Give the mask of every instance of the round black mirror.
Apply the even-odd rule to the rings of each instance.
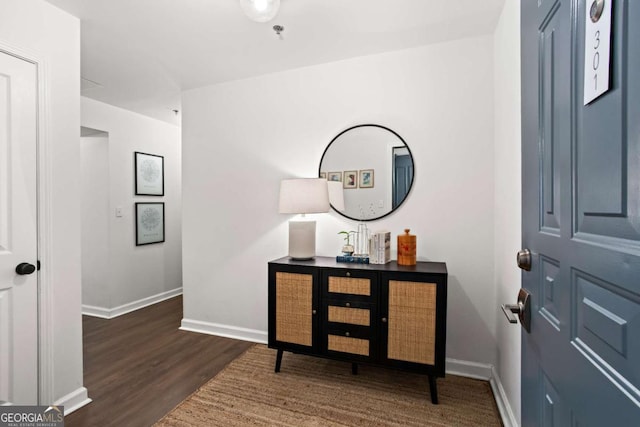
[[[327,146],[320,161],[319,176],[331,181],[342,181],[344,197],[344,210],[333,210],[348,218],[359,221],[369,221],[379,219],[390,214],[406,200],[412,186],[414,174],[414,163],[410,149],[401,136],[389,128],[373,124],[364,124],[351,127],[339,133]]]

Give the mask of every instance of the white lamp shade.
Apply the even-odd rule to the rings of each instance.
[[[328,187],[326,179],[314,178],[301,178],[299,179],[292,179],[282,180],[280,186],[279,209],[280,213],[300,214],[321,213],[329,212],[330,208]]]
[[[280,6],[280,0],[240,0],[240,4],[246,16],[250,19],[256,22],[267,22],[274,18],[278,11]]]
[[[334,209],[340,211],[345,211],[344,195],[343,186],[342,182],[334,181],[328,181],[329,200]]]

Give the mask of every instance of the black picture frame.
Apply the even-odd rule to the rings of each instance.
[[[165,202],[137,202],[135,205],[136,246],[140,246],[158,243],[163,243],[165,240]]]
[[[164,196],[164,156],[135,151],[134,156],[135,195],[154,196]]]

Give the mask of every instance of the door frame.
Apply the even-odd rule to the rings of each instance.
[[[48,142],[51,127],[48,113],[49,99],[48,89],[50,78],[46,59],[39,53],[10,44],[0,39],[0,52],[34,64],[37,72],[36,156],[37,251],[38,261],[45,267],[37,272],[37,289],[38,342],[38,394],[37,399],[39,404],[52,404],[54,397],[54,374],[53,351],[54,331],[52,319],[54,304],[53,294],[51,290],[51,276],[50,269],[46,267],[51,265],[51,236],[52,228],[51,204],[52,198],[50,181],[52,168],[51,163],[52,159],[51,148]]]

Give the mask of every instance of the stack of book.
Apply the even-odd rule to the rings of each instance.
[[[370,258],[366,256],[361,256],[343,255],[339,255],[337,256],[336,257],[336,262],[351,263],[365,264],[369,264],[370,262]]]
[[[385,264],[389,262],[391,257],[391,239],[390,232],[386,231],[378,231],[380,232],[373,233],[370,238],[369,263],[374,264]]]

